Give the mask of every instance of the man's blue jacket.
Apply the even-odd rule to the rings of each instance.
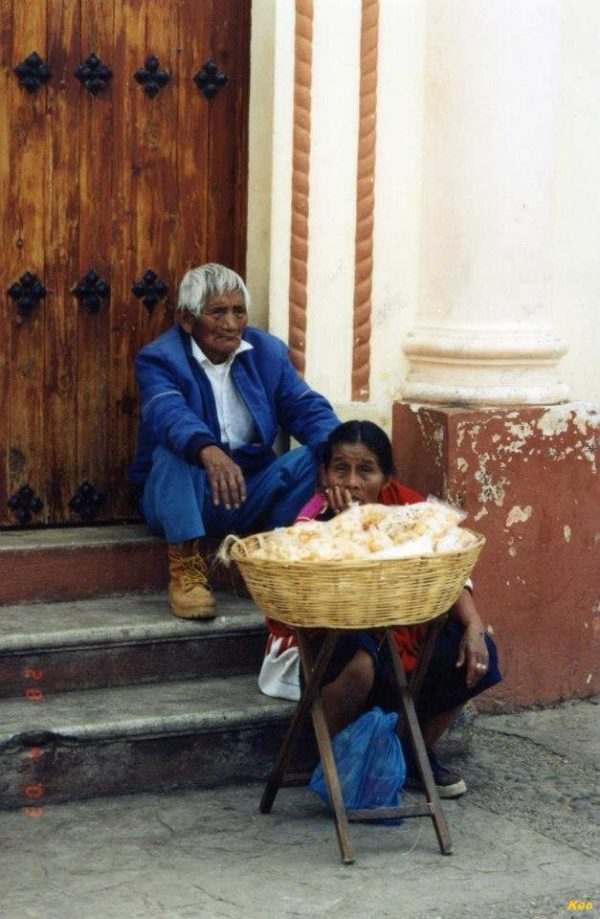
[[[279,428],[315,452],[339,422],[329,402],[309,387],[300,377],[290,362],[286,345],[274,336],[253,327],[247,327],[242,338],[254,347],[237,355],[231,367],[232,378],[255,423],[258,442],[230,451],[227,444],[222,443],[214,396],[208,377],[192,355],[190,336],[176,325],[139,352],[135,365],[140,395],[141,418],[137,454],[129,475],[133,484],[143,485],[150,471],[153,451],[159,444],[191,463],[197,463],[197,450],[214,443],[230,454],[246,474],[253,474],[274,460],[273,443]]]

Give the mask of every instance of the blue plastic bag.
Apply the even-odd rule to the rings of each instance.
[[[400,800],[400,791],[406,778],[406,765],[400,742],[395,732],[398,716],[396,712],[385,713],[377,706],[340,731],[333,739],[332,748],[339,776],[344,804],[347,809],[367,809],[398,806]],[[322,766],[319,762],[311,777],[309,788],[321,797],[326,804],[331,805]]]

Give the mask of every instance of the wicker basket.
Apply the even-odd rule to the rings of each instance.
[[[303,562],[287,562],[253,558],[251,553],[270,538],[267,532],[231,542],[226,552],[237,564],[255,602],[269,616],[290,626],[359,629],[397,625],[414,625],[434,618],[449,609],[458,597],[477,560],[485,541],[484,536],[474,533],[478,541],[467,549],[441,554],[384,560]]]

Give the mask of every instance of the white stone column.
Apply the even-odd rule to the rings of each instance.
[[[569,390],[558,379],[556,366],[565,349],[550,323],[553,231],[552,203],[554,193],[559,67],[560,0],[429,0],[426,36],[423,183],[419,310],[416,326],[403,345],[411,366],[401,397],[412,402],[500,404],[548,404],[566,400]]]

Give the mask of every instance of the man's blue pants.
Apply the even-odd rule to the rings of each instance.
[[[247,498],[240,508],[229,510],[213,504],[207,475],[204,469],[188,463],[160,445],[154,452],[151,472],[145,485],[142,501],[142,508],[145,519],[152,532],[165,538],[168,543],[179,543],[206,535],[221,536],[231,533],[245,534],[253,530],[267,530],[292,524],[298,512],[314,493],[317,479],[317,463],[311,451],[303,446],[288,452],[259,472],[246,478]]]

